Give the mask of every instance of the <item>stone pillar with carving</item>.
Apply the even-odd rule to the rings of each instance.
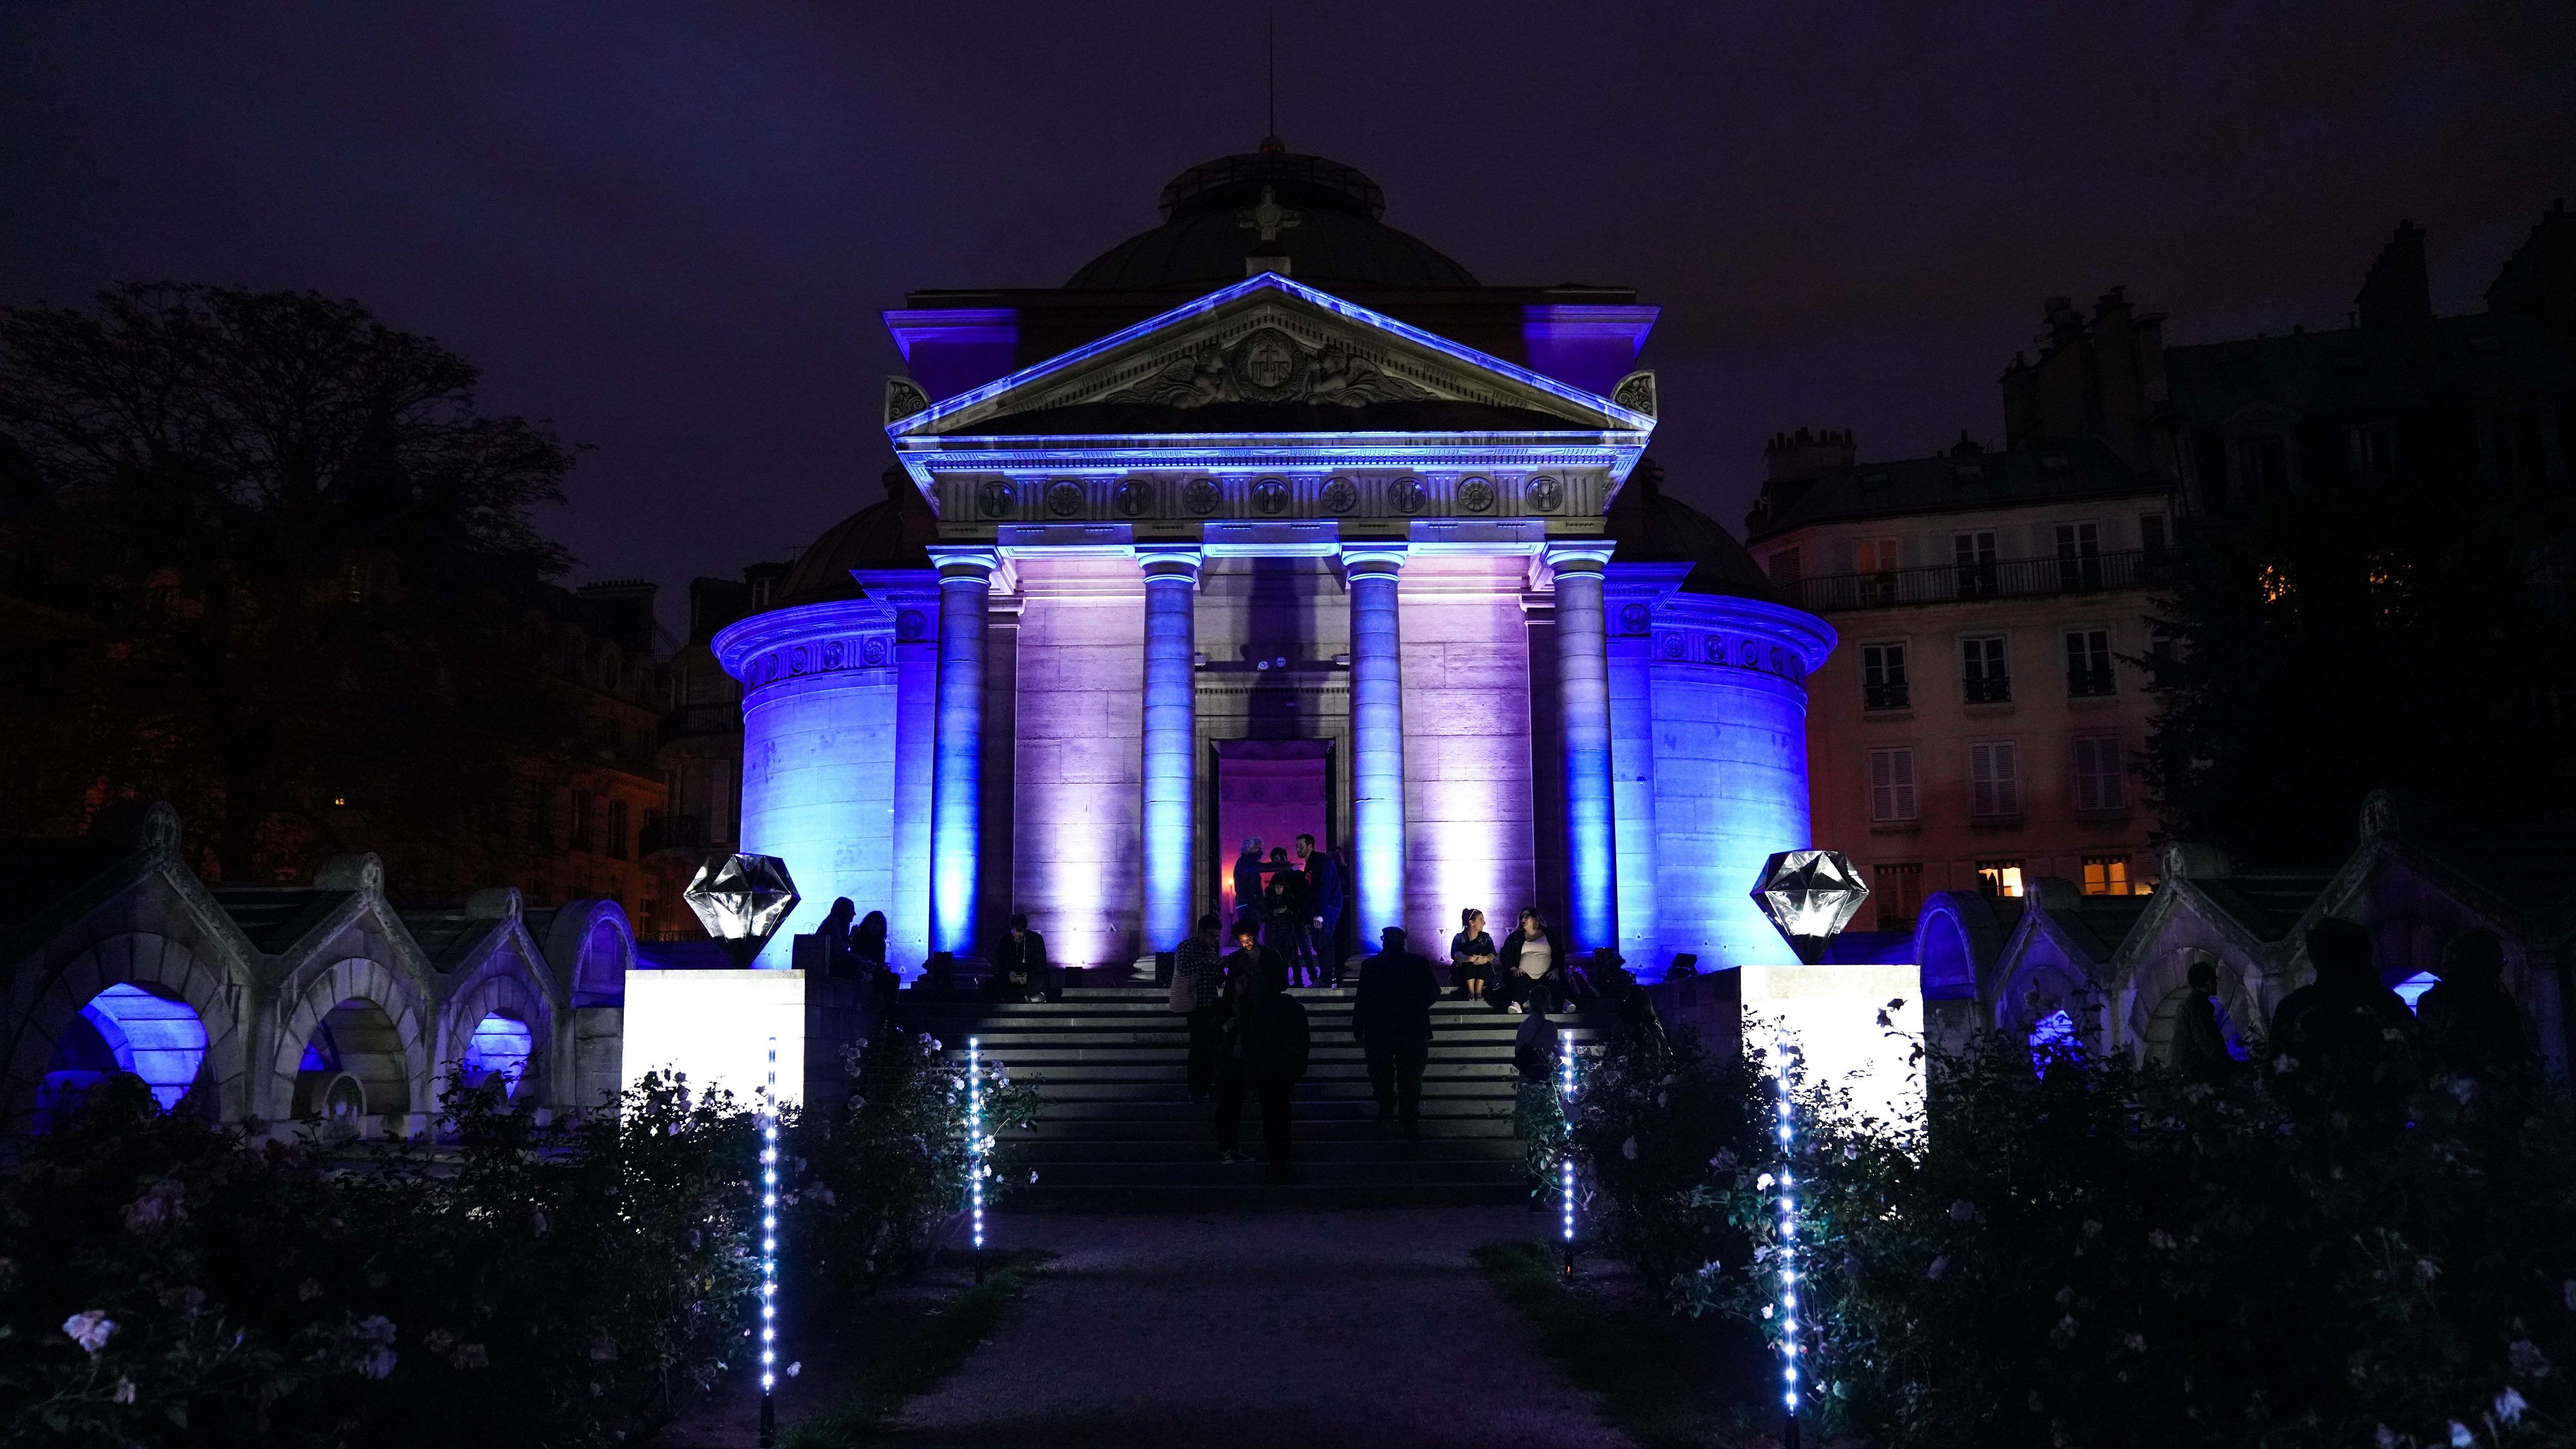
[[[1142,770],[1143,918],[1146,952],[1173,951],[1191,932],[1192,845],[1195,833],[1195,613],[1200,554],[1195,545],[1140,546],[1137,553],[1146,583]]]
[[[1613,548],[1608,542],[1550,543],[1547,554],[1554,582],[1569,910],[1566,937],[1579,952],[1617,946],[1618,937],[1616,846],[1613,815],[1611,706],[1603,573]]]
[[[934,730],[930,867],[930,949],[962,959],[975,957],[980,833],[987,607],[998,557],[991,547],[933,547],[940,583],[938,666]]]
[[[1343,554],[1350,604],[1353,825],[1353,904],[1357,944],[1363,953],[1375,951],[1380,930],[1404,923],[1405,786],[1397,580],[1404,558],[1403,544],[1344,545]]]

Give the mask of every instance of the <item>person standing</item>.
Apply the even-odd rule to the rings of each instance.
[[[1048,993],[1048,965],[1043,937],[1030,929],[1026,913],[1014,913],[1007,931],[996,945],[993,955],[994,974],[990,993],[998,1000],[1023,1002],[1044,999]]]
[[[1177,980],[1188,983],[1191,1005],[1185,1016],[1189,1034],[1187,1073],[1189,1097],[1194,1105],[1206,1102],[1213,1091],[1226,1038],[1223,1026],[1225,1007],[1224,985],[1225,967],[1219,952],[1220,916],[1212,911],[1199,919],[1195,933],[1180,944],[1176,952]]]
[[[1253,1089],[1244,1051],[1243,1020],[1248,1003],[1260,994],[1262,984],[1275,969],[1284,984],[1285,967],[1275,952],[1260,943],[1259,928],[1253,919],[1241,918],[1232,927],[1236,948],[1225,957],[1216,1022],[1219,1035],[1214,1091],[1219,1162],[1230,1164],[1244,1159],[1240,1151],[1242,1107]]]
[[[1292,1181],[1292,1091],[1306,1073],[1310,1052],[1310,1027],[1304,1007],[1288,994],[1285,966],[1275,954],[1264,961],[1258,986],[1244,1003],[1238,1036],[1244,1062],[1244,1073],[1259,1104],[1271,1182],[1283,1185]]]
[[[1339,847],[1334,850],[1313,852],[1308,862],[1309,896],[1314,913],[1311,919],[1316,949],[1327,986],[1340,987],[1345,953],[1341,950],[1339,929],[1347,907],[1349,876]],[[1311,846],[1312,836],[1299,836],[1301,845]]]
[[[1545,985],[1554,1000],[1571,999],[1557,944],[1549,935],[1541,911],[1527,906],[1520,914],[1518,928],[1505,940],[1499,956],[1497,976],[1486,997],[1495,1006],[1519,1012],[1533,990]]]
[[[1265,917],[1268,923],[1267,943],[1285,959],[1291,984],[1306,986],[1320,983],[1313,976],[1314,958],[1308,941],[1303,873],[1294,868],[1286,847],[1272,848],[1264,891]]]
[[[1428,960],[1407,949],[1405,931],[1389,926],[1382,934],[1381,952],[1363,964],[1354,1005],[1353,1032],[1362,1044],[1380,1121],[1398,1120],[1408,1140],[1418,1141],[1421,1086],[1432,1038],[1431,1008],[1441,994]]]
[[[1242,851],[1233,867],[1232,878],[1235,918],[1238,923],[1247,919],[1257,922],[1261,920],[1264,907],[1264,877],[1267,867],[1262,855],[1260,838],[1248,837],[1242,843]]]
[[[1468,908],[1462,911],[1460,932],[1453,937],[1450,947],[1453,981],[1460,999],[1473,1000],[1481,997],[1491,976],[1497,949],[1485,926],[1485,916],[1480,910]]]

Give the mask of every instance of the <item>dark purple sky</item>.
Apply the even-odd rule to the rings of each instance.
[[[481,362],[487,407],[548,418],[591,451],[553,528],[584,560],[574,580],[643,574],[670,586],[789,550],[878,493],[880,378],[899,364],[875,314],[915,286],[1056,286],[1088,257],[1153,222],[1158,187],[1186,165],[1251,147],[1262,131],[1262,5],[288,4],[251,5],[23,4],[0,9],[0,301],[73,301],[117,279],[208,281],[344,294]],[[2040,298],[2124,284],[2183,341],[2340,322],[2362,270],[2400,215],[2430,228],[2437,306],[2464,311],[2552,195],[2576,194],[2576,6],[2528,4],[1713,4],[1333,3],[1280,3],[1280,129],[1290,145],[1360,166],[1385,186],[1389,217],[1494,283],[1626,282],[1666,310],[1647,357],[1664,378],[1658,453],[1684,495],[1739,524],[1768,432],[1801,424],[1857,427],[1865,456],[1902,456],[2000,429],[1993,377],[2037,329]]]

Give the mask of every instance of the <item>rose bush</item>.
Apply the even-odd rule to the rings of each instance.
[[[2576,1442],[2576,1132],[2557,1101],[2439,1080],[2417,1095],[2399,1127],[2288,1103],[2268,1062],[2212,1085],[2114,1059],[2054,1055],[2037,1071],[2026,1044],[1986,1040],[1961,1053],[1931,1053],[1926,1130],[1908,1135],[1854,1120],[1826,1083],[1803,1091],[1797,1176],[1814,1429],[1888,1446],[2047,1445],[2452,1446]],[[1587,1175],[1600,1181],[1606,1228],[1624,1215],[1661,1218],[1603,1234],[1691,1311],[1720,1311],[1772,1328],[1778,1160],[1730,1135],[1764,1099],[1758,1054],[1722,1073],[1721,1130],[1656,1116],[1649,1103],[1673,1089],[1603,1063],[1576,1135]],[[1689,1266],[1681,1247],[1696,1241],[1717,1265]],[[1623,1152],[1625,1124],[1641,1125],[1635,1159]]]

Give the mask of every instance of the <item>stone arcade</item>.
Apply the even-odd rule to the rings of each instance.
[[[1685,954],[1712,966],[1776,958],[1780,948],[1745,893],[1770,851],[1809,844],[1803,683],[1834,643],[1822,620],[1775,602],[1731,536],[1662,493],[1645,449],[1657,419],[1654,374],[1632,370],[1656,314],[1623,288],[1485,288],[1449,259],[1382,223],[1379,189],[1357,171],[1271,143],[1185,172],[1163,192],[1164,224],[1106,253],[1059,290],[917,293],[885,317],[910,371],[888,385],[889,497],[831,530],[799,559],[779,607],[741,620],[714,641],[719,660],[744,686],[743,849],[786,858],[806,899],[760,964],[778,967],[838,896],[888,913],[895,962],[909,973],[934,951],[977,959],[1013,910],[1026,911],[1061,965],[1124,973],[1230,899],[1227,869],[1241,836],[1348,843],[1353,855],[1352,943],[1399,924],[1436,957],[1465,906],[1485,909],[1501,935],[1522,905],[1539,905],[1579,952],[1614,946],[1648,980]]]

